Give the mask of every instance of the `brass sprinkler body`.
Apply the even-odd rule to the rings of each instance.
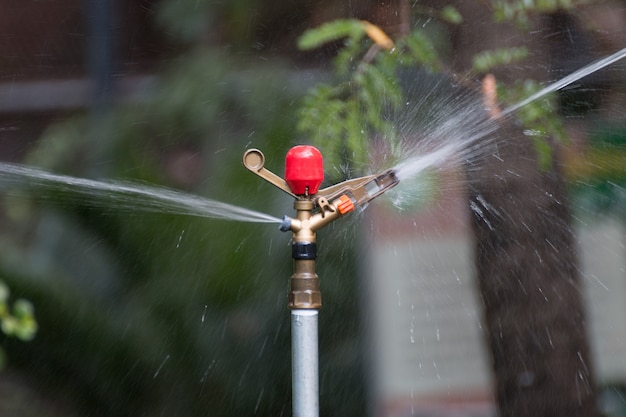
[[[320,309],[322,305],[319,277],[316,272],[317,247],[316,236],[315,232],[308,226],[312,217],[312,213],[315,207],[315,203],[311,200],[295,200],[294,205],[295,206],[297,223],[301,226],[294,230],[292,229],[293,221],[288,221],[285,217],[280,229],[284,231],[291,230],[293,233],[292,240],[293,273],[290,279],[290,291],[288,295],[288,308],[293,309]]]
[[[300,309],[320,309],[322,305],[319,277],[316,272],[317,249],[316,232],[323,227],[342,216],[353,211],[357,207],[363,206],[376,197],[398,184],[399,180],[392,169],[379,174],[349,180],[321,190],[318,189],[323,180],[323,166],[321,154],[315,147],[302,145],[291,148],[286,157],[285,180],[263,167],[265,159],[262,152],[256,149],[251,149],[244,153],[243,160],[244,166],[251,171],[295,198],[294,205],[296,212],[295,219],[284,215],[280,231],[292,231],[292,257],[294,261],[294,272],[290,279],[291,287],[288,299],[288,307],[293,310]]]
[[[292,231],[292,257],[294,261],[294,271],[291,277],[291,289],[289,293],[288,305],[289,309],[320,309],[322,305],[319,283],[319,278],[316,272],[317,246],[316,237],[316,231],[336,219],[355,209],[352,201],[348,198],[339,198],[330,205],[324,197],[320,197],[316,201],[304,199],[295,201],[296,219],[285,216],[280,228],[281,231]],[[317,206],[321,210],[314,215],[313,211]]]

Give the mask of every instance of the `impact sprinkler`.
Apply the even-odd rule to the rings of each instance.
[[[291,311],[292,351],[292,400],[294,417],[319,417],[318,338],[318,312],[322,305],[319,278],[316,272],[317,247],[316,232],[324,226],[364,205],[386,191],[397,185],[399,181],[393,170],[386,170],[379,174],[348,180],[320,190],[324,175],[322,155],[318,149],[312,146],[300,145],[292,148],[287,153],[285,163],[285,180],[263,167],[266,159],[260,150],[251,149],[244,153],[243,162],[246,168],[295,198],[294,205],[296,212],[295,219],[284,215],[280,230],[293,232],[292,245],[292,256],[294,260],[294,271],[290,281],[291,286],[288,298],[288,306]]]

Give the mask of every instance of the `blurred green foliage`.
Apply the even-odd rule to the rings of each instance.
[[[13,364],[33,374],[46,389],[75,403],[79,415],[207,415],[279,415],[289,404],[289,375],[288,310],[282,301],[291,263],[285,237],[273,226],[231,223],[162,214],[142,214],[140,199],[137,212],[117,212],[114,198],[90,209],[90,195],[60,196],[55,187],[43,187],[29,200],[6,197],[11,217],[11,226],[21,242],[3,238],[1,273],[15,291],[33,301],[41,315],[39,337],[26,347],[10,343],[6,344]],[[86,139],[93,134],[94,114],[75,118],[50,129],[26,158],[27,163],[78,176],[91,175],[93,160],[100,165],[100,175],[175,187],[263,211],[276,211],[274,189],[264,187],[240,165],[242,152],[250,145],[261,147],[270,155],[283,155],[293,138],[290,105],[298,92],[284,83],[293,75],[271,64],[254,65],[254,69],[213,49],[193,48],[171,64],[158,78],[154,93],[146,102],[118,105],[98,116],[95,126],[108,125],[107,144],[96,151]],[[38,203],[42,200],[57,201],[59,205]]]
[[[38,338],[27,344],[8,339],[5,343],[11,366],[32,377],[43,391],[80,416],[119,416],[160,415],[177,416],[288,415],[291,408],[289,317],[286,300],[291,266],[289,236],[278,231],[277,225],[232,222],[143,211],[140,198],[136,210],[117,207],[115,196],[95,195],[61,187],[32,185],[3,194],[6,227],[0,239],[0,273],[17,297],[28,299],[38,308]],[[134,183],[170,187],[279,216],[292,210],[290,198],[252,175],[241,164],[242,153],[251,146],[264,150],[267,167],[279,174],[288,148],[298,143],[295,104],[310,81],[277,59],[269,62],[254,54],[237,52],[204,39],[216,17],[249,11],[250,2],[217,3],[188,1],[163,1],[156,15],[166,31],[187,47],[157,73],[150,94],[137,102],[117,103],[80,114],[50,127],[29,152],[23,162],[52,171],[82,177],[129,180]],[[347,289],[357,287],[353,249],[344,243],[350,229],[338,229],[338,235],[319,249],[325,261],[319,267],[326,305],[320,325],[322,415],[363,415],[365,403],[356,297]]]
[[[304,32],[298,41],[298,48],[305,50],[309,50],[319,47],[328,42],[336,41],[345,38],[346,46],[355,46],[365,35],[365,29],[361,21],[354,19],[338,19],[321,25],[314,29],[310,29]],[[338,65],[338,71],[345,71],[345,63],[342,62],[342,65]]]
[[[414,67],[421,64],[433,70],[439,68],[440,62],[434,43],[420,31],[416,31],[387,48],[380,44],[380,40],[373,36],[367,37],[367,25],[357,20],[340,20],[306,31],[300,39],[299,46],[304,49],[317,48],[330,41],[343,41],[343,46],[334,59],[334,70],[338,79],[330,82],[323,82],[310,89],[303,101],[299,113],[298,130],[308,137],[324,153],[327,166],[340,167],[340,172],[348,176],[364,174],[360,170],[369,165],[371,139],[381,136],[388,144],[398,140],[398,134],[392,114],[400,110],[405,100],[398,78],[398,70],[403,67]]]
[[[30,301],[23,299],[16,299],[11,307],[10,300],[9,302],[10,292],[9,287],[2,281],[0,281],[0,329],[7,337],[14,337],[22,341],[30,341],[34,338],[37,331],[37,324],[34,313],[34,307]],[[0,347],[0,368],[4,366],[6,360],[4,352]]]
[[[543,169],[550,169],[553,158],[553,151],[552,140],[563,142],[568,140],[562,120],[559,115],[558,98],[555,93],[550,93],[539,99],[521,107],[515,114],[524,128],[524,134],[531,139],[537,152],[539,166]],[[498,89],[498,96],[504,104],[514,105],[540,91],[542,87],[537,81],[526,79],[528,80],[517,80],[511,85],[504,86],[500,85]]]
[[[613,215],[626,222],[626,125],[613,121],[603,121],[592,129],[590,145],[586,151],[582,163],[572,163],[570,178],[579,211],[595,215],[600,213]]]
[[[499,66],[511,65],[524,59],[528,56],[528,49],[525,47],[512,47],[510,48],[506,48],[484,51],[477,54],[473,57],[472,66],[472,70],[478,73],[487,73]]]
[[[569,10],[579,6],[591,3],[593,0],[491,0],[490,3],[493,9],[493,14],[495,22],[513,22],[523,29],[527,29],[531,14],[552,13],[561,10]]]
[[[467,86],[469,77],[487,73],[497,68],[523,62],[529,55],[527,47],[513,47],[482,51],[475,54],[467,74],[454,73],[443,57],[447,46],[436,34],[419,26],[413,27],[411,32],[398,37],[393,48],[386,49],[380,46],[374,37],[367,37],[362,22],[355,20],[337,20],[306,31],[300,39],[299,46],[303,49],[315,48],[332,41],[343,43],[334,61],[335,79],[322,82],[310,89],[301,106],[298,129],[309,137],[324,153],[330,165],[341,167],[340,171],[352,176],[352,171],[367,165],[372,149],[371,142],[379,137],[393,148],[400,138],[398,118],[393,116],[408,99],[400,78],[403,69],[420,67],[434,73],[440,73],[457,83]],[[548,169],[552,160],[552,139],[565,140],[565,131],[558,112],[556,95],[552,93],[521,108],[516,114],[535,146],[541,168]],[[503,2],[495,0],[491,2],[494,21],[507,21],[526,22],[529,13],[542,13],[575,7],[579,2]],[[498,86],[498,98],[503,105],[513,105],[542,89],[536,81],[528,79]],[[439,11],[421,7],[411,9],[414,14],[424,14],[452,24],[462,23],[463,18],[453,6],[447,6]]]

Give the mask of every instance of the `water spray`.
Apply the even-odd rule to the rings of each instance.
[[[285,215],[279,229],[283,232],[292,231],[292,242],[293,274],[290,280],[290,289],[288,299],[288,306],[291,312],[292,350],[292,400],[294,417],[319,417],[318,334],[318,313],[322,306],[319,278],[316,272],[317,249],[316,232],[333,221],[353,211],[358,207],[363,207],[372,200],[398,184],[399,180],[394,170],[390,169],[378,174],[348,180],[320,190],[324,175],[322,155],[316,147],[300,145],[290,149],[286,155],[284,179],[264,168],[265,158],[261,150],[251,149],[244,153],[243,162],[246,168],[293,197],[296,214],[294,218]]]

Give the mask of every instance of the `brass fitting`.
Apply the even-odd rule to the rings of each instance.
[[[293,309],[321,309],[322,305],[319,276],[315,273],[316,263],[315,259],[308,260],[294,259],[294,272],[290,279],[290,285],[291,287],[288,298],[288,308]]]
[[[283,221],[280,227],[281,231],[290,231],[294,232],[293,241],[308,241],[315,238],[315,232],[343,215],[353,211],[355,207],[353,199],[346,194],[344,194],[329,204],[325,198],[321,197],[317,199],[317,205],[320,209],[318,213],[312,214],[311,209],[300,208],[306,205],[302,203],[311,202],[310,200],[296,200],[294,206],[297,212],[296,220],[287,216],[283,216]]]
[[[324,198],[317,198],[317,204],[310,200],[295,200],[294,205],[297,214],[295,220],[285,216],[281,227],[283,231],[291,230],[293,234],[292,243],[292,256],[294,260],[294,272],[291,278],[291,289],[289,295],[288,308],[293,309],[320,309],[322,305],[319,278],[315,271],[317,254],[316,231],[341,216],[353,210],[354,206],[350,198],[346,196],[342,196],[330,203]],[[317,205],[319,212],[312,214],[313,210]]]

